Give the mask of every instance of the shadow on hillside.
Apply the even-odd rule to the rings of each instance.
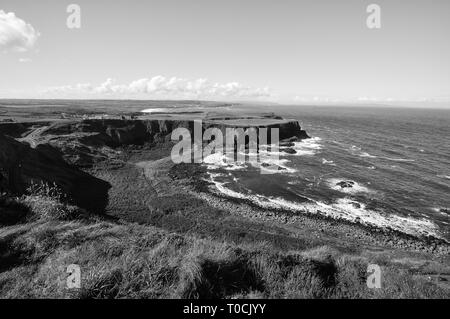
[[[70,195],[72,203],[77,206],[95,214],[99,214],[103,215],[105,211],[108,204],[109,198],[108,192],[111,187],[111,185],[107,182],[92,176],[86,173],[86,175],[82,177],[75,181],[73,190]]]
[[[217,299],[243,292],[247,293],[251,291],[263,291],[264,289],[263,281],[252,266],[250,264],[248,260],[244,258],[234,260],[217,262],[219,261],[206,260],[199,266],[201,267],[203,276],[201,281],[196,286],[196,287],[187,293],[186,298]]]
[[[0,240],[0,273],[11,269],[17,267],[26,263],[33,251],[29,251],[21,247],[17,247],[13,244],[14,238],[8,238]]]
[[[15,225],[22,222],[25,222],[26,218],[29,214],[30,208],[13,198],[7,197],[9,196],[0,195],[0,226],[8,226]]]
[[[66,162],[59,150],[47,144],[31,145],[27,143],[18,141],[7,136],[0,135],[0,178],[1,190],[13,196],[19,196],[30,193],[30,188],[34,185],[41,184],[48,185],[48,188],[55,186],[59,189],[66,195],[70,203],[78,206],[96,214],[103,214],[108,203],[108,192],[111,187],[109,183],[93,176]]]

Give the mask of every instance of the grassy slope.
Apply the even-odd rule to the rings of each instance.
[[[450,267],[434,262],[404,258],[398,260],[384,253],[357,256],[341,252],[328,246],[319,246],[311,249],[282,251],[265,241],[238,244],[210,238],[173,233],[151,226],[125,222],[107,221],[98,217],[93,218],[77,208],[60,203],[54,199],[39,195],[1,202],[2,209],[23,210],[23,214],[15,220],[1,221],[4,227],[0,228],[0,298],[113,298],[228,298],[232,297],[307,298],[367,298],[390,297],[411,298],[448,297],[448,290],[420,275],[421,273],[434,274],[450,274]],[[375,262],[382,266],[382,289],[367,289],[366,284],[366,270],[368,262]],[[66,290],[66,267],[71,264],[80,264],[82,273],[82,290]]]

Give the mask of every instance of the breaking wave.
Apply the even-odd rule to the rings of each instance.
[[[334,161],[325,159],[326,158],[322,158],[322,164],[326,165],[330,165],[334,166],[337,164],[334,164]]]
[[[415,218],[383,213],[383,212],[367,209],[365,204],[353,200],[349,198],[340,198],[330,204],[326,204],[321,202],[310,199],[302,203],[291,201],[278,197],[269,197],[256,194],[244,194],[233,190],[225,186],[228,183],[215,180],[220,174],[209,173],[211,182],[215,185],[215,189],[222,195],[235,198],[249,201],[262,208],[268,208],[286,210],[297,213],[319,214],[331,218],[344,220],[364,225],[393,230],[415,236],[433,236],[437,238],[442,238],[437,226],[430,220],[423,218]]]

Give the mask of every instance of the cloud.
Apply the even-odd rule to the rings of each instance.
[[[338,98],[333,98],[325,96],[299,96],[297,95],[292,99],[294,103],[338,103],[343,101],[342,99]]]
[[[7,13],[0,9],[0,50],[8,51],[23,52],[27,51],[33,48],[37,40],[40,35],[40,33],[33,28],[33,26],[27,23],[23,20],[19,18],[12,12]]]
[[[30,58],[19,58],[19,62],[22,63],[27,63],[32,62],[32,59]]]
[[[88,83],[56,87],[52,87],[42,91],[43,95],[53,95],[97,97],[134,97],[176,99],[231,99],[235,100],[244,99],[258,99],[271,97],[271,91],[267,88],[255,88],[244,86],[237,82],[221,83],[215,83],[211,82],[206,79],[200,79],[192,80],[174,77],[169,78],[159,75],[151,78],[144,78],[133,81],[127,84],[117,84],[113,79],[109,78],[104,82],[97,86],[92,85]]]

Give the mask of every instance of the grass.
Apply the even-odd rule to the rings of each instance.
[[[450,275],[450,266],[445,262],[384,251],[371,251],[351,250],[328,245],[313,236],[294,237],[288,229],[269,224],[259,223],[212,207],[206,202],[181,192],[156,195],[139,168],[129,162],[115,168],[96,171],[96,176],[110,183],[107,212],[110,217],[90,214],[85,210],[71,204],[61,191],[53,185],[35,184],[21,197],[0,197],[0,298],[258,298],[449,298],[449,287],[429,278],[430,273],[436,278]],[[371,262],[382,266],[382,289],[369,289],[366,284],[367,267]],[[68,289],[66,285],[68,265],[77,264],[81,269],[81,289]],[[189,177],[189,170],[180,167],[169,174],[176,183]],[[148,160],[140,153],[128,152],[134,161]]]
[[[236,243],[169,232],[156,227],[134,223],[106,221],[98,217],[81,217],[72,214],[74,208],[50,197],[42,196],[38,198],[30,195],[17,200],[14,205],[20,208],[27,207],[27,219],[14,225],[9,224],[0,229],[0,297],[5,298],[449,298],[447,290],[413,272],[389,256],[384,259],[382,266],[382,289],[369,289],[366,285],[366,269],[371,260],[366,256],[349,255],[327,246],[320,246],[305,250],[281,251],[268,242]],[[66,267],[75,263],[81,267],[82,289],[70,290],[66,288]],[[440,265],[439,271],[449,273],[449,266]]]
[[[0,226],[7,226],[39,219],[71,220],[81,218],[88,215],[85,210],[73,205],[69,204],[67,198],[60,188],[57,187],[56,184],[50,185],[41,181],[41,183],[33,183],[27,190],[27,194],[20,197],[12,197],[5,195],[0,195],[0,206],[1,210],[0,217]]]
[[[232,216],[226,211],[212,207],[207,202],[180,191],[175,194],[170,194],[157,196],[155,192],[143,175],[142,169],[127,163],[123,167],[113,170],[99,170],[94,176],[111,184],[109,192],[109,202],[107,207],[108,215],[125,221],[154,226],[172,232],[200,237],[211,237],[215,240],[233,243],[269,241],[281,249],[302,248],[309,246],[315,242],[314,238],[305,240],[292,237],[290,233],[282,228],[251,221],[241,217]],[[171,189],[180,189],[175,185],[171,185]],[[185,176],[177,177],[182,180]]]

